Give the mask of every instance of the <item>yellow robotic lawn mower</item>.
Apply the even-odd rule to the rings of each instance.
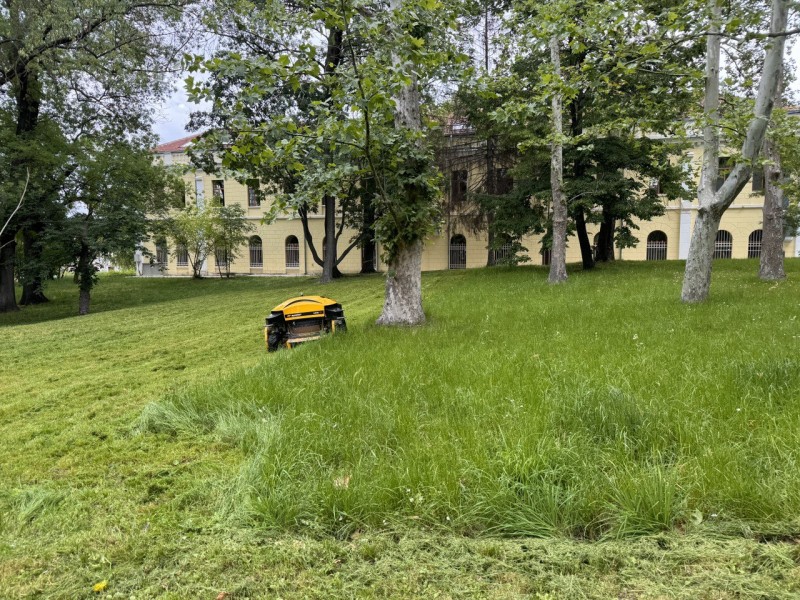
[[[274,308],[266,319],[265,338],[269,352],[273,352],[283,347],[290,348],[307,341],[319,339],[324,333],[346,332],[346,323],[342,307],[339,303],[329,298],[318,296],[300,296],[285,301]]]

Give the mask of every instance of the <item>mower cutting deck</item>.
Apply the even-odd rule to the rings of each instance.
[[[346,323],[341,305],[329,298],[318,296],[302,296],[290,299],[275,307],[266,319],[265,335],[268,351],[273,352],[282,347],[291,348],[299,343],[319,339],[324,333],[346,332]]]

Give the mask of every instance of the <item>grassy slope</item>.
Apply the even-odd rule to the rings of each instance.
[[[105,279],[95,295],[93,316],[73,318],[75,292],[68,283],[52,287],[53,304],[1,317],[0,440],[0,597],[78,597],[91,595],[91,584],[108,578],[108,594],[194,598],[231,590],[236,598],[308,595],[515,597],[538,593],[561,597],[758,595],[790,598],[800,590],[799,554],[792,543],[759,544],[743,533],[793,537],[800,511],[798,331],[800,262],[789,262],[790,280],[775,286],[755,281],[753,262],[719,263],[711,303],[696,308],[679,305],[680,265],[618,265],[593,274],[576,273],[566,287],[549,288],[542,271],[520,270],[427,274],[423,282],[431,324],[417,331],[374,329],[382,298],[382,278],[349,279],[323,289],[346,306],[350,334],[269,357],[263,354],[260,324],[269,308],[293,293],[320,291],[310,280],[266,279],[215,281]],[[616,537],[652,533],[633,542],[580,542],[558,536]],[[507,540],[494,534],[555,535],[557,541]]]

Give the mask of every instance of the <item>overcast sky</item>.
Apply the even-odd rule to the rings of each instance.
[[[162,143],[184,137],[190,134],[185,129],[191,112],[206,107],[193,104],[188,102],[182,78],[174,82],[174,93],[160,106],[156,108],[157,113],[154,126],[154,130]],[[794,43],[790,55],[796,65],[800,63],[800,43]],[[793,85],[796,94],[800,95],[800,80],[796,80]]]

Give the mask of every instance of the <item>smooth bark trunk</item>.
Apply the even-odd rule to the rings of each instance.
[[[699,210],[689,249],[681,297],[684,302],[694,303],[707,300],[711,282],[711,268],[714,246],[708,238],[712,229],[715,236],[722,215],[750,178],[752,162],[758,157],[770,117],[781,72],[788,10],[788,0],[772,0],[772,11],[770,31],[761,79],[755,103],[754,116],[748,125],[747,131],[741,150],[742,160],[735,164],[719,190],[715,192],[720,148],[719,129],[719,88],[721,7],[718,0],[709,0],[711,18],[706,53],[706,85],[704,101],[705,121],[703,147],[704,151],[700,185],[698,190]]]
[[[777,152],[774,144],[768,142],[765,154],[772,163],[764,166],[765,196],[762,214],[762,241],[759,270],[759,278],[766,281],[774,281],[786,278],[784,267],[784,216],[783,193],[778,184],[781,174],[780,157]]]
[[[762,211],[762,239],[759,270],[759,278],[766,281],[773,281],[785,278],[783,245],[784,241],[784,203],[783,192],[779,185],[781,178],[781,158],[776,141],[769,134],[765,140],[764,149],[766,161],[764,168],[764,203]],[[783,83],[783,70],[781,70],[775,100],[774,107],[778,108],[782,105]]]
[[[425,322],[425,317],[422,306],[421,285],[421,265],[423,246],[422,241],[416,241],[410,245],[400,248],[394,261],[390,263],[386,281],[385,298],[382,312],[377,322],[380,325],[415,325]]]
[[[548,282],[552,284],[561,283],[567,280],[566,257],[567,210],[566,199],[563,192],[563,144],[562,140],[563,130],[562,113],[563,99],[561,91],[556,91],[551,101],[551,113],[553,140],[551,147],[551,184],[553,208],[553,233],[550,268]],[[553,35],[550,40],[550,51],[555,77],[558,82],[561,78],[560,52],[558,36]]]
[[[698,213],[692,234],[691,246],[695,251],[689,253],[687,260],[686,271],[687,276],[684,279],[682,296],[683,302],[699,302],[705,300],[708,296],[711,280],[712,262],[721,215],[717,215],[709,210],[701,209]],[[706,274],[709,276],[697,277],[689,277],[688,275],[693,273]]]

